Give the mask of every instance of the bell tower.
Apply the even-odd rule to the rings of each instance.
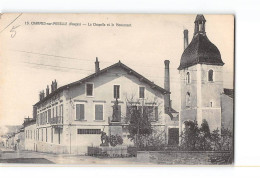
[[[195,23],[194,35],[199,34],[197,33],[204,34],[205,34],[205,26],[206,20],[202,14],[198,14],[196,18],[194,23]]]
[[[197,121],[199,126],[200,126],[204,118],[208,123],[211,131],[218,128],[221,131],[221,94],[223,90],[223,78],[222,69],[224,64],[221,58],[220,53],[218,49],[214,44],[210,42],[206,35],[206,31],[205,26],[206,20],[203,15],[197,15],[195,22],[194,34],[192,40],[184,50],[181,59],[180,65],[178,69],[180,74],[181,96],[180,126],[181,132],[184,125],[182,124],[186,121]],[[187,30],[185,32],[186,37],[187,39]]]

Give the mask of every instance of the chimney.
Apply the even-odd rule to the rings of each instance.
[[[45,93],[43,89],[42,92],[42,100],[45,96]]]
[[[189,42],[188,41],[188,31],[186,28],[183,33],[184,33],[184,51],[187,47]]]
[[[99,72],[100,71],[99,64],[98,57],[96,57],[95,66],[95,73]]]
[[[49,94],[49,85],[47,85],[46,92],[46,96],[50,95]]]
[[[52,80],[51,89],[51,94],[54,90],[54,82]]]
[[[164,86],[165,90],[170,91],[170,76],[169,65],[170,61],[169,60],[165,60],[164,62],[165,66],[165,73]],[[168,112],[170,108],[170,94],[166,94],[164,95],[165,111]]]
[[[54,91],[57,90],[57,82],[55,78],[54,85]]]
[[[37,107],[35,106],[33,106],[33,119],[36,119],[37,117]]]
[[[44,94],[44,89],[42,92],[41,90],[39,95],[40,101],[44,98],[45,92]]]

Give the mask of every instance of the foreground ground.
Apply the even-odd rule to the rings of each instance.
[[[136,157],[126,158],[99,158],[88,156],[81,155],[81,156],[72,155],[64,154],[56,154],[44,153],[29,151],[14,151],[6,149],[0,148],[0,163],[17,163],[38,164],[78,164],[80,165],[85,164],[90,165],[94,164],[105,165],[139,165],[137,164],[142,165],[142,162],[138,161]]]

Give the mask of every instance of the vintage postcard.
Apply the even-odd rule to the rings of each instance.
[[[0,15],[0,165],[13,164],[66,164],[138,166],[143,165],[232,165],[234,161],[234,15],[213,15],[201,14],[185,15],[163,14],[59,14],[7,13]]]

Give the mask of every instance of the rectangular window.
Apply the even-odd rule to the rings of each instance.
[[[61,122],[63,125],[63,105],[60,105],[60,112]]]
[[[93,84],[91,83],[87,83],[86,86],[86,95],[89,96],[93,96]]]
[[[103,105],[101,104],[96,104],[95,107],[95,120],[100,121],[104,120],[103,117]]]
[[[61,139],[63,131],[61,128],[55,128],[54,130],[55,134],[57,134],[58,139],[56,140],[58,140],[58,144],[61,144]]]
[[[80,121],[85,119],[84,114],[84,104],[76,104],[76,120],[80,120]]]
[[[39,129],[37,129],[38,133],[38,137],[37,135],[38,138],[38,142],[40,138],[39,137]]]
[[[78,129],[77,132],[79,134],[101,134],[101,129]]]
[[[116,99],[120,99],[120,85],[114,85],[114,98]]]
[[[53,143],[53,128],[51,128],[51,143]]]
[[[44,124],[48,123],[47,122],[47,111],[45,111],[44,114]]]
[[[158,106],[144,106],[144,113],[149,116],[147,117],[152,121],[158,121],[158,115],[159,117],[158,112]]]
[[[57,117],[61,116],[60,115],[60,106],[61,105],[57,106],[56,110],[57,108]]]
[[[58,115],[58,106],[56,106],[56,116],[55,117],[59,116]]]
[[[41,131],[42,139],[43,142],[43,128]]]
[[[62,129],[58,128],[58,144],[62,143],[61,142],[61,130]]]
[[[48,134],[47,136],[48,131],[46,127],[46,142],[48,142]]]
[[[51,119],[51,109],[48,109],[48,118],[47,123],[49,123]]]
[[[40,113],[40,125],[42,125],[42,113]]]
[[[139,98],[145,98],[145,87],[139,87]]]

